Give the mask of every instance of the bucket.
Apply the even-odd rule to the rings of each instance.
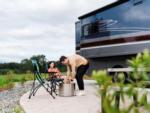
[[[71,83],[67,84],[66,83],[61,83],[63,84],[60,84],[59,89],[58,93],[59,91],[59,96],[66,97],[75,96],[75,83]]]

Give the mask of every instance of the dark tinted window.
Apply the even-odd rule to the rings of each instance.
[[[81,23],[79,22],[77,22],[75,28],[76,26],[75,30],[76,28],[76,44],[79,44],[81,39]]]
[[[113,36],[113,38],[118,38],[123,35],[127,35],[128,36],[132,33],[136,34],[137,33],[142,33],[140,34],[147,32],[146,33],[150,32],[150,13],[149,8],[150,4],[150,0],[130,0],[126,2],[117,6],[113,7],[109,9],[98,13],[89,17],[87,17],[83,19],[81,19],[82,23],[82,39],[87,39],[109,37]],[[85,28],[86,33],[83,33],[84,26],[90,26]],[[95,26],[95,27],[91,27],[91,24],[86,25],[88,24],[86,23],[92,23],[93,26]],[[94,28],[95,30],[95,31],[93,30]],[[93,22],[96,21],[95,23]],[[98,24],[97,22],[98,20]]]
[[[93,23],[85,25],[84,25],[82,29],[83,29],[83,36],[88,36],[92,35],[101,34],[107,31],[107,25],[105,21],[101,20],[100,20],[98,21],[97,21]]]
[[[92,24],[88,24],[88,25],[83,26],[83,35],[86,36],[90,35],[90,25]]]

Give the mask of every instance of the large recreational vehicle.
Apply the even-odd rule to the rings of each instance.
[[[137,54],[137,53],[142,51],[146,48],[150,49],[150,0],[115,0],[117,1],[113,3],[96,10],[79,17],[79,21],[77,22],[76,23],[76,52],[89,59],[91,64],[90,66],[90,70],[97,69],[95,70],[117,67],[127,67],[128,65],[126,61]]]

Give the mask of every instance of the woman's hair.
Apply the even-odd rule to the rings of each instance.
[[[52,61],[48,62],[48,68],[50,68],[50,64],[54,63],[54,68],[56,68],[56,62],[55,61]]]

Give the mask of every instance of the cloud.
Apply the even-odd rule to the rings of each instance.
[[[31,57],[32,55],[39,54],[44,54],[50,60],[56,60],[62,55],[67,55],[75,53],[75,23],[78,17],[86,13],[96,9],[104,5],[108,4],[108,2],[117,1],[115,0],[108,0],[106,3],[106,0],[0,0],[0,56],[0,62],[7,62],[14,61],[18,62],[25,58]]]
[[[150,20],[149,12],[149,8],[147,7],[133,7],[127,10],[129,11],[123,15],[124,19],[127,21],[135,21],[135,19],[139,21],[145,21]]]

